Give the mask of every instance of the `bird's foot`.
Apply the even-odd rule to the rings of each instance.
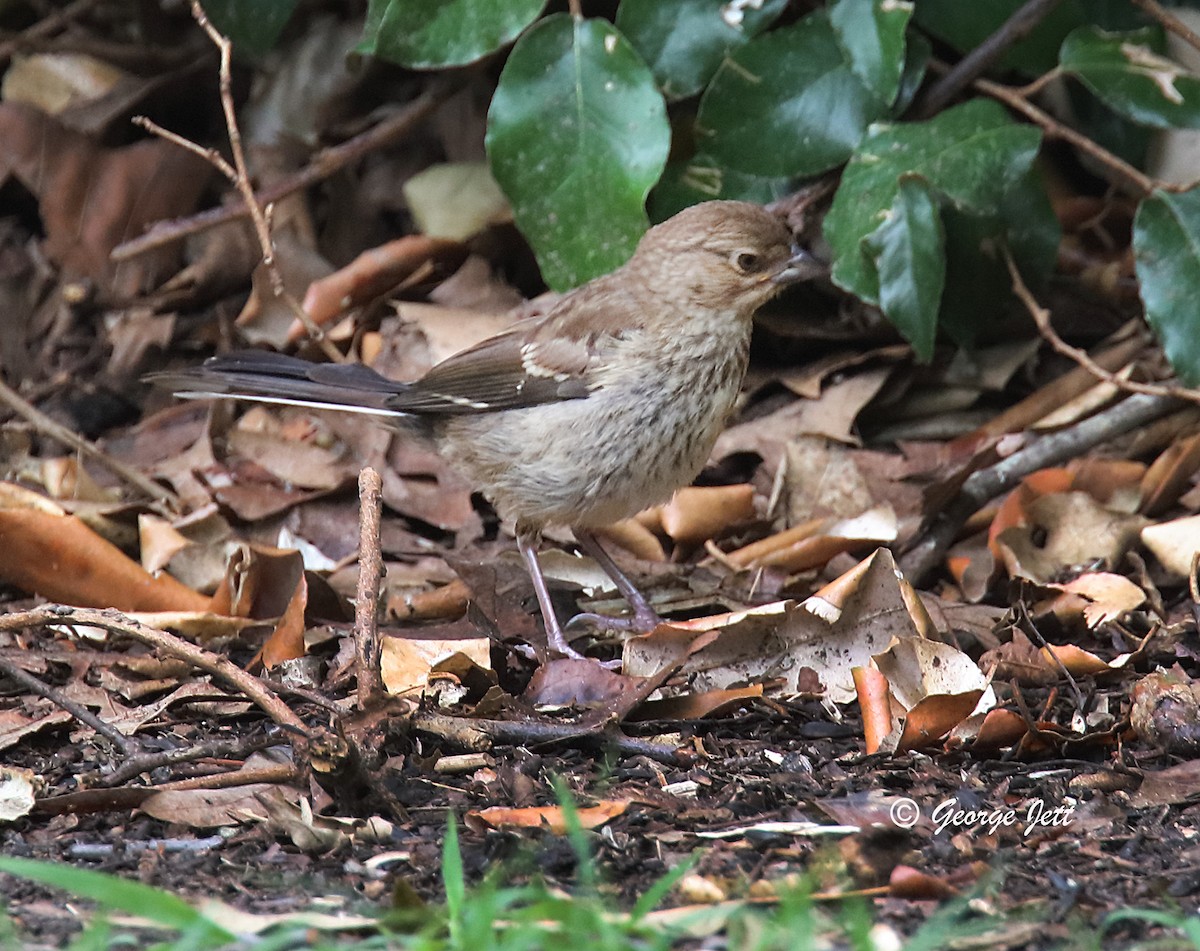
[[[567,642],[565,637],[559,632],[548,632],[547,639],[547,644],[550,649],[570,659],[587,661],[597,663],[603,668],[611,670],[620,667],[622,662],[620,658],[607,661],[600,661],[594,658],[590,658],[576,650]]]
[[[590,612],[584,612],[576,615],[566,622],[565,629],[578,625],[583,625],[604,631],[617,631],[626,633],[641,634],[649,633],[662,623],[662,619],[652,610],[636,611],[631,617],[617,618]]]

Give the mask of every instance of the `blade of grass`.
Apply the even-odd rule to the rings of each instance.
[[[117,910],[149,920],[163,927],[181,931],[190,931],[212,946],[235,940],[236,936],[215,924],[181,898],[150,886],[95,871],[52,863],[20,858],[0,857],[0,871],[63,889],[77,896],[93,900],[106,909]]]

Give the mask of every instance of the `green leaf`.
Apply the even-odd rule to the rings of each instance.
[[[830,21],[853,72],[870,92],[882,101],[890,104],[896,99],[905,65],[905,32],[913,9],[911,3],[898,3],[893,0],[836,0],[829,8]]]
[[[917,175],[954,208],[976,215],[998,215],[1013,188],[1030,168],[1040,144],[1040,133],[1032,127],[1013,123],[999,104],[983,100],[973,100],[945,111],[926,123],[874,125],[848,165],[825,223],[825,234],[834,254],[833,281],[869,303],[879,303],[878,274],[862,249],[862,243],[889,215],[905,175]]]
[[[939,305],[945,281],[944,237],[937,200],[926,183],[915,176],[902,177],[895,199],[883,223],[864,239],[864,248],[870,256],[878,274],[880,306],[884,313],[911,344],[919,360],[928,361],[933,355]]]
[[[988,0],[981,2],[958,0],[918,0],[913,19],[923,30],[961,52],[971,51],[993,33],[1019,9],[1027,0]],[[1058,52],[1063,40],[1070,31],[1087,22],[1082,5],[1076,0],[1067,0],[1053,8],[1029,35],[1011,46],[997,65],[1002,69],[1015,69],[1027,75],[1039,75],[1053,68],[1058,63]]]
[[[1168,359],[1182,381],[1189,386],[1200,386],[1200,313],[1195,305],[1200,296],[1200,190],[1177,194],[1156,192],[1143,201],[1135,217],[1133,239],[1136,270],[1148,321],[1158,337]]]
[[[1132,120],[1153,127],[1200,127],[1200,78],[1181,65],[1155,51],[1156,30],[1147,29],[1123,33],[1107,33],[1094,27],[1083,27],[1072,32],[1065,40],[1060,52],[1060,65],[1066,71],[1076,76],[1098,97],[1115,110]]]
[[[539,16],[547,0],[381,0],[369,0],[363,38],[357,50],[411,68],[428,69],[467,64],[481,58],[511,42]]]
[[[905,53],[905,61],[896,96],[892,103],[891,112],[893,116],[900,116],[909,109],[916,97],[924,80],[929,60],[932,54],[932,45],[921,33],[913,33],[908,40]]]
[[[997,214],[981,215],[946,207],[942,209],[946,256],[946,285],[942,298],[939,326],[961,346],[971,347],[982,329],[992,328],[1011,314],[1014,300],[1010,274],[999,250],[1005,246],[1010,250],[1027,283],[1035,289],[1049,278],[1053,270],[1061,234],[1059,223],[1035,169],[1030,169],[1012,186]]]
[[[721,65],[701,100],[695,130],[701,149],[725,167],[764,177],[811,175],[833,168],[846,160],[872,122],[886,114],[888,102],[872,94],[855,75],[839,45],[827,15],[819,11],[792,25],[759,37],[732,53]]]
[[[204,0],[203,7],[214,26],[233,43],[235,50],[261,55],[272,49],[298,4],[297,0]]]
[[[141,883],[90,870],[21,858],[0,857],[0,871],[16,876],[60,888],[74,895],[92,900],[107,908],[146,918],[164,927],[182,931],[188,930],[197,942],[196,947],[208,947],[233,941],[235,936],[212,922],[188,903],[172,894]],[[199,944],[201,936],[208,942]]]
[[[793,179],[789,177],[769,178],[751,175],[724,168],[711,157],[700,153],[687,160],[669,162],[661,178],[650,195],[650,214],[653,221],[662,222],[684,208],[703,201],[718,199],[731,199],[766,204],[786,195],[791,189]]]
[[[787,0],[765,0],[760,5],[731,3],[726,0],[622,0],[617,10],[616,25],[648,64],[667,99],[678,99],[696,94],[707,84],[728,52],[743,45],[773,22],[787,5]]]
[[[610,24],[601,20],[577,20],[566,13],[545,18],[523,35],[510,54],[489,111],[486,144],[494,176],[512,203],[515,221],[532,246],[548,286],[563,291],[613,269],[627,260],[649,224],[644,206],[647,193],[662,173],[671,141],[665,105],[650,72],[624,37]]]

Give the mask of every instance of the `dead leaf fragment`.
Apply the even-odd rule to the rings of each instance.
[[[35,804],[35,793],[39,780],[33,771],[22,767],[12,766],[0,766],[0,823],[14,821],[28,814]]]
[[[1005,529],[996,538],[996,545],[1010,575],[1045,583],[1070,566],[1099,562],[1114,565],[1136,539],[1147,520],[1140,516],[1123,514],[1104,507],[1087,494],[1075,491],[1042,496],[1034,500],[1027,508],[1028,523],[1022,526]]]
[[[527,828],[545,828],[556,834],[563,834],[568,830],[563,809],[559,805],[523,808],[493,807],[481,810],[472,810],[464,815],[464,823],[476,831],[508,827]],[[592,807],[579,807],[574,810],[581,827],[586,830],[597,828],[625,812],[629,805],[628,801],[605,800]]]
[[[1141,541],[1167,570],[1177,575],[1186,577],[1190,574],[1192,561],[1196,553],[1200,551],[1200,514],[1153,525],[1148,525],[1141,530]]]

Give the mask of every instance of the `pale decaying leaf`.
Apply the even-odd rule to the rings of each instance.
[[[109,63],[85,53],[40,53],[27,56],[14,56],[0,86],[0,98],[9,102],[22,102],[36,107],[41,111],[50,115],[58,115],[71,106],[100,99],[114,88],[126,74]]]
[[[1144,527],[1141,532],[1141,541],[1164,567],[1176,575],[1186,576],[1190,574],[1193,559],[1200,550],[1200,515],[1194,515]]]
[[[35,800],[35,793],[39,780],[33,771],[25,768],[13,766],[0,766],[0,823],[12,822],[26,815],[32,810]]]
[[[923,638],[907,637],[898,639],[884,652],[875,656],[874,663],[887,678],[892,699],[902,711],[891,735],[884,739],[881,750],[901,750],[923,746],[943,736],[968,716],[986,711],[995,705],[996,699],[983,672],[967,655],[948,644]]]
[[[464,241],[489,225],[511,220],[511,209],[505,196],[493,178],[486,162],[464,162],[433,165],[408,179],[402,186],[404,196],[418,229],[428,236]]]
[[[471,811],[464,815],[464,824],[477,831],[507,827],[532,828],[547,828],[558,835],[567,832],[567,823],[562,806],[540,806],[523,808],[495,807]],[[594,829],[623,814],[629,806],[629,801],[605,800],[591,807],[578,807],[574,811],[582,829]]]
[[[1121,514],[1105,507],[1084,492],[1064,492],[1039,497],[1030,503],[1027,509],[1028,524],[1005,529],[995,539],[1010,575],[1045,583],[1069,566],[1099,562],[1114,565],[1135,541],[1146,520],[1141,516]]]
[[[425,688],[432,670],[456,654],[463,655],[474,665],[484,670],[490,670],[490,640],[486,637],[450,640],[386,637],[382,639],[381,674],[388,693],[395,694]]]
[[[1089,629],[1118,619],[1142,605],[1146,596],[1141,588],[1123,576],[1108,572],[1091,572],[1083,574],[1066,584],[1051,584],[1046,586],[1049,591],[1058,591],[1059,595],[1047,599],[1035,608],[1035,615],[1051,612],[1064,623],[1080,617]]]
[[[734,613],[662,627],[657,631],[625,642],[624,671],[631,676],[648,676],[668,664],[682,663],[682,671],[696,691],[723,689],[741,683],[776,682],[784,694],[801,692],[805,671],[814,672],[829,699],[842,704],[855,699],[852,668],[869,664],[873,656],[885,650],[895,637],[920,637],[932,631],[932,624],[914,591],[898,575],[891,553],[883,548],[804,602],[784,601]]]

